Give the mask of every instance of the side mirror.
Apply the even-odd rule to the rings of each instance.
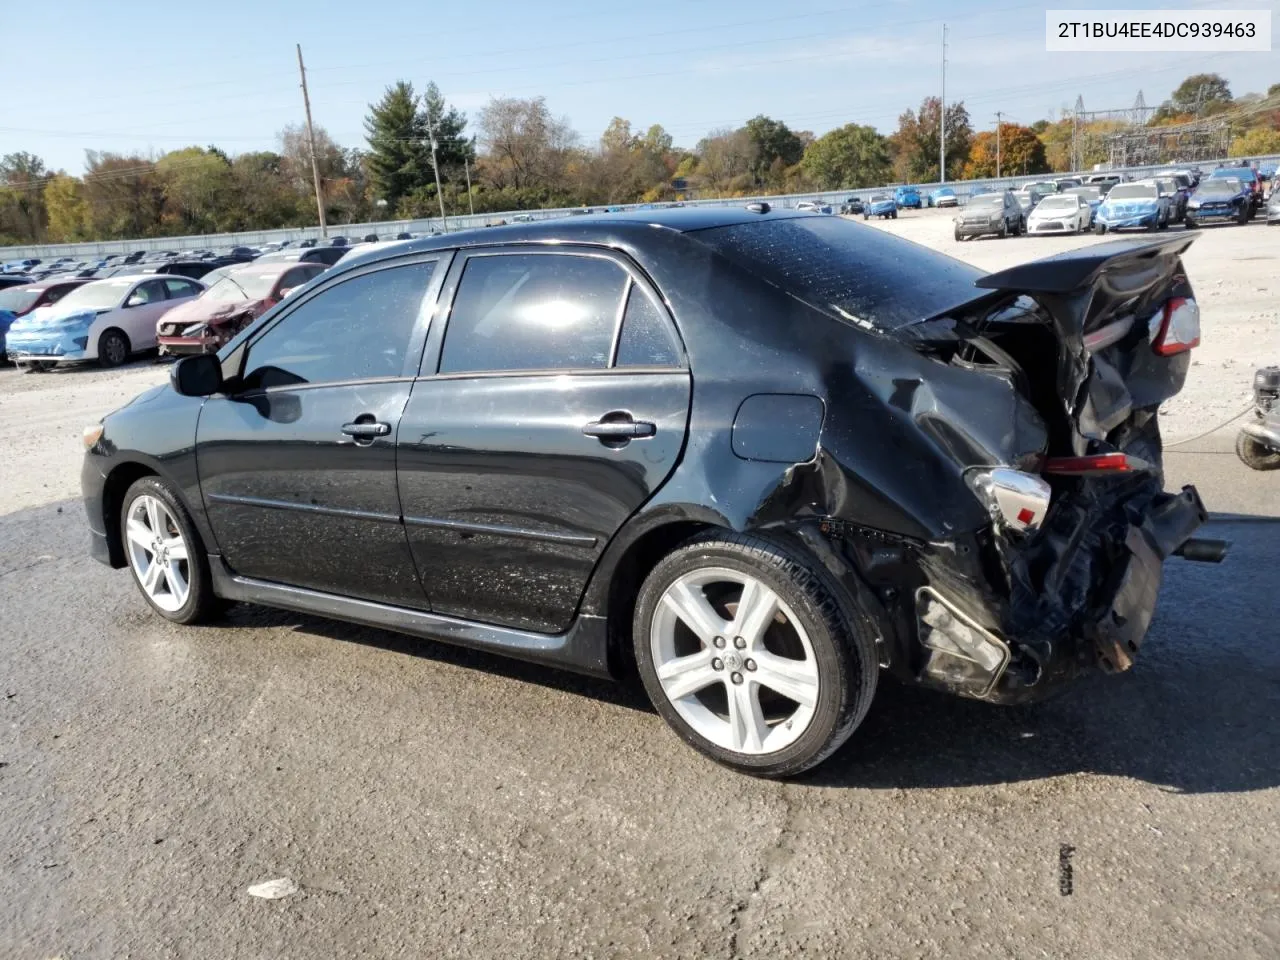
[[[222,386],[222,376],[221,363],[217,355],[212,353],[186,357],[177,361],[171,369],[170,377],[173,388],[180,395],[194,397],[206,397],[218,392]]]

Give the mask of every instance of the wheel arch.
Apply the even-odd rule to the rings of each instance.
[[[191,518],[195,535],[201,539],[199,549],[206,549],[208,545],[204,541],[206,532],[201,522],[203,511],[197,511],[189,501],[182,484],[167,475],[155,465],[140,459],[130,459],[114,464],[104,477],[102,493],[102,522],[106,534],[110,563],[113,568],[124,568],[127,564],[121,533],[119,517],[125,494],[134,482],[142,478],[152,476],[165,482],[173,494]]]

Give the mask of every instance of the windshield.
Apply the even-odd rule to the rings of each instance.
[[[0,290],[0,310],[6,310],[18,314],[27,311],[40,296],[40,291],[28,289],[21,286]]]
[[[937,314],[975,296],[974,283],[984,271],[904,239],[839,218],[800,218],[758,221],[690,233],[751,274],[808,303],[854,324],[891,330]]]
[[[1118,185],[1112,189],[1108,195],[1108,200],[1141,199],[1157,199],[1157,190],[1153,185],[1131,184],[1127,185]]]
[[[1076,209],[1079,205],[1078,201],[1074,196],[1070,197],[1051,196],[1043,200],[1037,207],[1037,211],[1068,210]]]
[[[1220,178],[1203,182],[1196,191],[1197,196],[1230,196],[1241,191],[1242,187],[1239,180],[1228,178]]]
[[[59,308],[75,308],[100,310],[113,308],[118,305],[135,281],[131,279],[93,281],[77,288],[66,295],[58,303]]]
[[[255,300],[267,298],[279,277],[278,273],[255,270],[246,271],[238,270],[224,276],[211,286],[204,297],[215,302],[230,302],[240,300]]]
[[[971,197],[969,206],[976,208],[991,208],[1003,206],[1003,197],[998,194],[985,194],[975,197]]]

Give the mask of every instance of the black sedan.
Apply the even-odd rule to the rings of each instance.
[[[907,241],[846,220],[754,205],[566,218],[432,237],[353,254],[273,307],[217,353],[180,360],[168,384],[151,390],[86,430],[83,488],[95,558],[128,570],[153,610],[180,624],[208,620],[227,599],[313,612],[604,676],[636,667],[657,710],[685,741],[723,764],[758,775],[787,776],[818,764],[850,736],[867,711],[883,669],[909,682],[1000,704],[1034,699],[1077,674],[1130,666],[1152,615],[1165,557],[1222,550],[1190,537],[1205,515],[1193,488],[1164,493],[1157,408],[1181,389],[1199,333],[1198,312],[1179,257],[1194,236],[1103,243],[991,275]]]

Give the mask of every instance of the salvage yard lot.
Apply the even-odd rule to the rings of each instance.
[[[149,360],[110,372],[87,368],[31,376],[0,368],[0,490],[0,669],[4,690],[0,761],[0,956],[500,956],[909,956],[1272,957],[1280,945],[1280,652],[1266,627],[1280,619],[1280,578],[1275,562],[1280,475],[1250,473],[1231,454],[1232,427],[1169,451],[1170,485],[1196,481],[1209,507],[1223,515],[1205,534],[1233,539],[1233,553],[1221,568],[1171,561],[1155,623],[1131,674],[1085,681],[1049,704],[1007,710],[883,684],[868,719],[841,753],[810,777],[787,785],[750,780],[707,763],[675,739],[637,691],[314,617],[237,606],[220,628],[180,628],[149,614],[127,577],[89,561],[79,494],[80,427],[168,375]],[[1195,437],[1246,407],[1254,367],[1280,361],[1280,232],[1257,225],[1202,230],[1185,261],[1203,310],[1203,338],[1185,391],[1167,406],[1165,440]],[[953,241],[948,213],[927,210],[874,224],[992,270],[1106,237]],[[246,886],[287,875],[303,892],[277,903],[249,899]]]

